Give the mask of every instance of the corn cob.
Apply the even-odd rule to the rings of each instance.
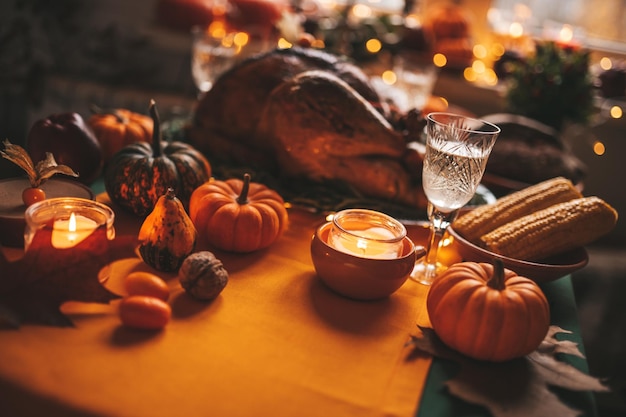
[[[615,209],[598,197],[585,197],[557,204],[510,222],[483,236],[481,240],[486,248],[494,253],[513,258],[531,261],[542,259],[588,244],[609,232],[615,225],[618,215]]]
[[[492,204],[481,206],[459,217],[453,224],[453,228],[460,234],[468,240],[477,243],[480,237],[497,228],[509,222],[542,209],[549,207],[555,204],[582,197],[581,193],[574,187],[570,180],[562,177],[557,177],[528,187],[500,198]]]

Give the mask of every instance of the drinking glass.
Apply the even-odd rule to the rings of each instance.
[[[425,108],[438,77],[438,71],[432,61],[417,54],[405,53],[396,57],[394,61],[394,71],[397,77],[396,85],[406,96],[406,101],[407,111],[414,108],[421,111]]]
[[[243,33],[227,33],[222,30],[213,30],[210,28],[194,27],[192,30],[192,45],[191,68],[193,80],[201,95],[205,93],[212,88],[214,82],[220,75],[232,66],[245,43],[247,43],[247,34]]]
[[[448,113],[431,113],[427,115],[426,136],[426,151],[423,164],[422,182],[424,191],[428,200],[427,212],[430,224],[430,237],[427,246],[427,254],[416,265],[410,278],[429,286],[444,266],[437,263],[437,254],[440,241],[447,228],[455,219],[460,209],[471,200],[482,178],[488,158],[501,129],[492,123],[460,115]]]

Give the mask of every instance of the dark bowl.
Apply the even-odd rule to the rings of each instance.
[[[387,297],[400,288],[408,278],[413,269],[417,258],[423,256],[426,250],[421,246],[415,246],[409,237],[403,238],[403,248],[401,256],[395,259],[371,259],[355,256],[339,251],[328,244],[328,235],[332,223],[328,222],[318,228],[312,238],[310,247],[312,260],[318,277],[330,288],[336,292],[347,297],[360,300],[372,300]]]
[[[492,263],[494,258],[499,257],[503,262],[505,267],[538,283],[552,281],[559,278],[581,269],[587,265],[588,261],[588,255],[585,249],[581,247],[550,257],[540,261],[529,261],[505,257],[480,247],[464,238],[450,226],[447,231],[453,240],[452,244],[463,259],[465,261],[481,262]]]

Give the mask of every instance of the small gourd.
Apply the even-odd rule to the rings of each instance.
[[[173,189],[169,188],[166,193],[159,198],[152,211],[143,222],[139,232],[138,239],[140,243],[139,252],[145,263],[160,271],[169,272],[174,272],[178,270],[186,257],[194,251],[197,237],[197,232],[183,205],[176,196]]]
[[[250,174],[245,174],[243,180],[233,178],[225,181],[213,180],[205,183],[194,190],[190,199],[189,210],[190,216],[198,231],[200,237],[216,248],[226,251],[242,253],[252,252],[270,246],[281,234],[287,225],[288,215],[282,197],[275,191],[262,184],[250,182]]]
[[[427,308],[432,326],[439,338],[448,346],[474,359],[500,362],[527,355],[536,349],[545,338],[550,324],[550,312],[547,300],[541,289],[535,282],[504,267],[501,259],[495,259],[493,265],[487,263],[465,262],[454,264],[437,278],[432,285],[427,296]]]
[[[189,255],[184,261],[179,271],[179,282],[186,292],[196,299],[203,300],[211,300],[217,297],[228,283],[228,273],[219,259],[217,259],[213,253],[208,251],[201,251]]]

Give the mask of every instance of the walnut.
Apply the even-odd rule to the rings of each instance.
[[[199,300],[211,300],[217,297],[228,283],[228,273],[219,259],[217,259],[213,253],[208,251],[202,251],[190,254],[183,262],[178,273],[179,282],[188,294]]]

